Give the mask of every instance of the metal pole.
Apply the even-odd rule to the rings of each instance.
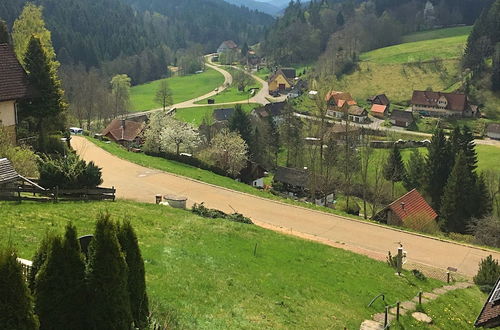
[[[401,275],[402,271],[403,255],[403,248],[401,247],[398,248],[397,261],[397,271],[398,275]]]

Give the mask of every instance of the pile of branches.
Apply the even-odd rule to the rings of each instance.
[[[235,222],[249,224],[253,224],[250,218],[246,217],[239,213],[234,213],[228,214],[222,211],[215,209],[211,209],[204,206],[204,203],[199,204],[195,203],[192,208],[191,211],[196,214],[200,216],[205,218],[218,219],[224,219]]]

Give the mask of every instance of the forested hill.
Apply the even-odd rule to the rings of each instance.
[[[300,1],[291,1],[283,16],[278,19],[268,33],[262,48],[267,57],[281,64],[289,64],[315,60],[330,47],[339,49],[339,45],[333,45],[340,42],[344,54],[339,55],[343,61],[345,57],[355,57],[360,52],[399,43],[403,34],[437,27],[459,25],[472,25],[485,7],[491,4],[492,0],[337,0],[312,0],[308,5]]]
[[[52,33],[53,42],[58,58],[63,64],[72,63],[82,63],[89,67],[121,57],[135,55],[148,49],[153,49],[163,45],[174,51],[188,47],[195,43],[200,44],[204,51],[214,51],[220,42],[227,39],[233,39],[237,42],[256,42],[264,36],[265,27],[273,23],[273,18],[265,14],[229,4],[221,0],[65,0],[32,0],[37,5],[42,5],[44,9],[43,13],[47,26]],[[0,18],[6,20],[10,28],[18,16],[27,0],[1,0],[0,5]]]

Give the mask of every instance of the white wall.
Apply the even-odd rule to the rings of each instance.
[[[3,101],[5,102],[0,102],[0,121],[2,122],[1,126],[11,126],[16,124],[15,109],[15,101]]]

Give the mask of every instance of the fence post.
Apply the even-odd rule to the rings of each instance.
[[[389,307],[387,305],[385,308],[384,323],[384,329],[388,328],[388,311]]]
[[[419,304],[421,307],[422,301],[422,291],[420,291],[418,295]]]
[[[450,281],[450,273],[451,272],[447,271],[447,282],[449,285]]]
[[[400,303],[398,300],[396,308],[396,317],[397,321],[399,321],[400,311]]]

